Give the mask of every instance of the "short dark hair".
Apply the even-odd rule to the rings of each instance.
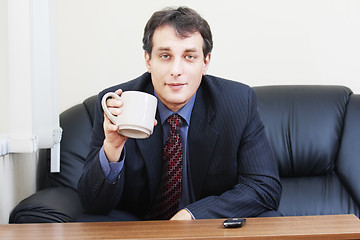
[[[167,25],[172,26],[178,36],[185,38],[189,36],[190,33],[199,32],[204,40],[203,47],[203,52],[205,57],[212,51],[213,45],[212,35],[210,27],[205,19],[204,19],[195,11],[187,7],[180,7],[176,9],[172,8],[166,8],[160,11],[155,12],[149,20],[146,25],[144,30],[143,43],[143,49],[151,56],[152,49],[153,45],[153,36],[156,29],[163,26]]]

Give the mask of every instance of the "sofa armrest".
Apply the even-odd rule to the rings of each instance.
[[[10,215],[9,219],[9,223],[46,223],[67,222],[71,222],[75,221],[76,217],[83,211],[77,192],[69,188],[61,187],[54,188],[47,188],[43,190],[39,191],[35,193],[29,197],[21,201],[13,210]]]

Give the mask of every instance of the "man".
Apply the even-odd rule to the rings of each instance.
[[[143,40],[146,64],[148,72],[132,81],[109,88],[100,93],[96,109],[91,147],[79,185],[79,195],[84,208],[90,215],[85,216],[95,221],[102,220],[138,220],[159,219],[186,220],[208,218],[248,217],[260,216],[278,216],[277,209],[280,200],[281,188],[278,172],[273,153],[265,134],[263,125],[257,112],[256,97],[253,90],[244,84],[206,75],[210,60],[213,43],[210,28],[206,21],[192,9],[181,7],[177,9],[167,9],[154,13],[146,25]],[[114,91],[118,94],[130,90],[143,91],[158,97],[158,107],[153,135],[146,139],[129,139],[117,133],[117,129],[104,114],[100,105],[101,98],[106,92]],[[171,155],[166,159],[162,159],[168,145],[167,138],[170,136],[180,138],[181,143],[176,146],[180,153],[176,159],[180,174],[174,187],[169,187],[169,171],[165,171]],[[107,104],[113,115],[120,115],[122,104],[120,100],[108,99]],[[175,116],[179,121],[177,130],[173,130],[167,120],[169,116]],[[168,196],[164,186],[172,188],[179,198]],[[172,206],[164,206],[164,202],[169,202]]]

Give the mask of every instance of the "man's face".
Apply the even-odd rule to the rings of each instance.
[[[210,59],[210,53],[204,58],[203,49],[203,38],[199,32],[190,33],[188,37],[184,38],[178,37],[171,26],[164,26],[155,30],[153,37],[153,46],[151,56],[145,51],[145,59],[148,70],[152,77],[152,82],[156,93],[159,99],[171,110],[176,112],[182,108],[195,94],[201,82],[202,76],[206,74]]]

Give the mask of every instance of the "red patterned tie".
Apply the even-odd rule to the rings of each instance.
[[[170,219],[178,210],[179,203],[181,195],[182,167],[182,158],[183,160],[182,151],[182,146],[179,133],[179,129],[182,123],[183,118],[177,114],[172,114],[167,120],[171,128],[170,131],[169,137],[168,137],[164,147],[163,158],[165,166],[163,174],[162,174],[160,190],[155,203],[154,212],[154,219]]]

